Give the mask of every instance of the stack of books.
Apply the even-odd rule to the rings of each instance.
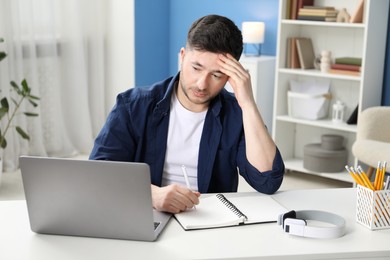
[[[296,20],[298,16],[298,13],[299,9],[304,7],[305,6],[311,6],[314,4],[314,0],[291,0],[287,1],[286,15],[286,19],[289,19]]]
[[[320,21],[331,22],[336,22],[337,18],[338,11],[333,7],[312,6],[303,6],[305,7],[299,9],[297,19],[300,20]]]
[[[351,57],[341,57],[335,59],[335,63],[331,65],[331,70],[330,68],[329,73],[341,74],[348,75],[360,76],[361,70],[362,60],[361,58]]]

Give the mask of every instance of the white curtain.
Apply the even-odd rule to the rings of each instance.
[[[32,93],[40,98],[37,109],[27,102],[23,104],[22,111],[29,111],[38,113],[40,117],[26,117],[20,114],[16,119],[14,125],[20,125],[30,136],[30,141],[22,140],[13,128],[6,135],[8,145],[3,156],[4,171],[17,169],[19,155],[58,156],[62,157],[71,156],[81,153],[89,155],[94,139],[104,122],[107,114],[106,98],[107,90],[107,72],[106,61],[107,57],[106,38],[107,1],[103,0],[0,0],[0,37],[6,41],[0,44],[0,50],[6,51],[8,55],[0,64],[0,96],[13,95],[9,82],[13,80],[19,83],[25,78],[32,89]],[[5,125],[4,118],[0,125]]]

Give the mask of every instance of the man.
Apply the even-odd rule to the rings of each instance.
[[[273,193],[280,187],[284,172],[284,166],[280,153],[268,133],[254,100],[249,74],[238,61],[243,49],[242,34],[232,21],[222,16],[208,15],[194,22],[188,33],[186,47],[180,50],[181,70],[176,76],[157,83],[147,88],[134,88],[118,95],[116,104],[96,140],[89,159],[144,162],[150,165],[151,173],[153,207],[158,210],[176,213],[191,208],[199,202],[200,193],[215,192],[237,192],[238,180],[237,169],[249,184],[258,191],[269,194]],[[224,85],[228,80],[234,91],[234,95],[225,90]],[[185,178],[188,173],[188,183]]]

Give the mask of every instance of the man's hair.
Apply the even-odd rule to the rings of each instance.
[[[190,28],[187,37],[187,46],[189,49],[193,49],[201,51],[207,51],[215,53],[230,53],[235,59],[239,59],[243,50],[243,44],[241,31],[239,29],[231,20],[225,17],[217,15],[207,15],[195,21]]]

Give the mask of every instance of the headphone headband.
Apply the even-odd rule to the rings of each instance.
[[[279,215],[278,224],[282,226],[283,230],[287,233],[298,236],[316,238],[337,238],[343,236],[345,233],[345,220],[341,216],[331,213],[325,211],[309,210],[293,211],[295,210]],[[312,220],[324,222],[331,224],[335,226],[329,227],[323,227],[307,226],[306,220]]]

